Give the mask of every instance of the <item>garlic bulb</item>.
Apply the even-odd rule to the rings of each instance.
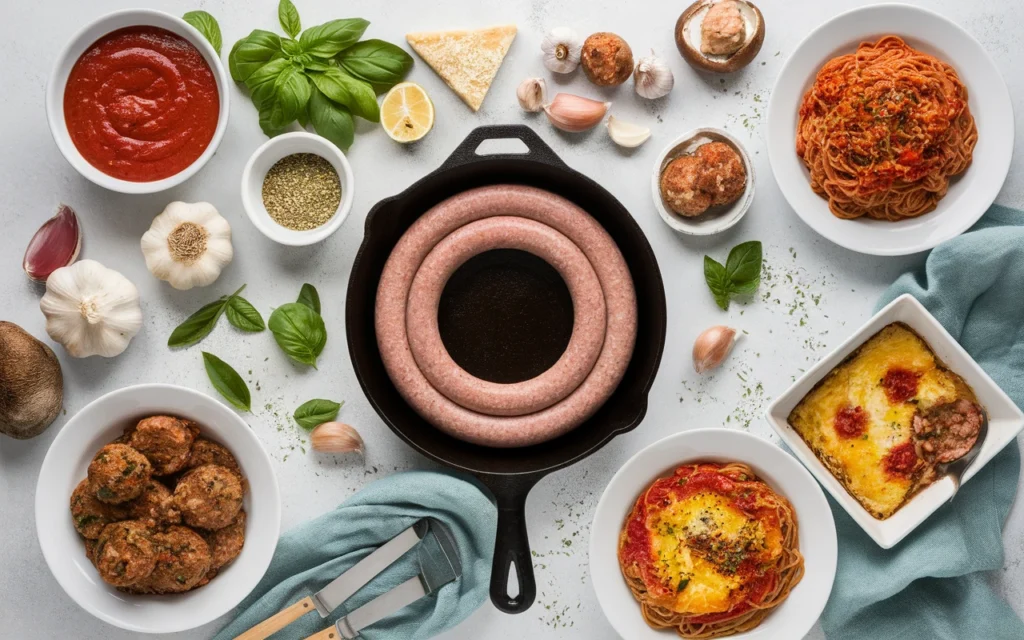
[[[46,331],[52,339],[58,342],[74,357],[86,357],[94,355],[113,357],[123,352],[142,326],[142,315],[137,288],[124,276],[92,260],[83,260],[69,266],[58,269],[49,276],[46,283],[46,292],[40,302],[40,307],[46,318]]]
[[[661,98],[671,92],[674,85],[674,77],[667,63],[654,55],[653,49],[650,55],[639,60],[634,73],[634,80],[636,92],[642,97],[649,99]]]
[[[718,367],[729,354],[738,338],[737,330],[724,326],[713,326],[701,333],[695,341],[692,354],[694,369],[698,374]]]
[[[646,127],[617,119],[613,116],[609,116],[606,126],[610,137],[614,142],[620,146],[628,148],[634,148],[640,146],[650,137],[651,133],[650,129]]]
[[[538,112],[542,110],[544,105],[546,90],[546,83],[544,79],[540,78],[528,78],[521,83],[517,89],[517,98],[521,107],[526,111],[531,112]]]
[[[207,286],[218,278],[224,266],[230,263],[233,257],[230,225],[211,204],[204,202],[196,203],[172,202],[154,219],[150,228],[142,237],[141,246],[148,268],[156,278],[169,282],[175,289],[186,290],[196,286]]]
[[[550,30],[542,42],[543,60],[545,67],[549,70],[556,73],[571,73],[579,66],[581,57],[582,43],[575,31],[569,28],[560,27]]]
[[[311,443],[314,450],[327,453],[347,453],[352,452],[363,453],[364,445],[362,438],[353,427],[339,422],[327,422],[316,427],[311,434]]]
[[[549,120],[555,127],[568,132],[581,132],[591,129],[602,121],[610,106],[611,102],[602,102],[566,93],[559,93],[554,98],[544,109]]]

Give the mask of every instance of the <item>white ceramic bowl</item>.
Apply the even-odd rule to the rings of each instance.
[[[700,128],[688,132],[672,141],[659,155],[654,167],[651,184],[655,206],[664,222],[676,232],[687,235],[711,235],[727,230],[733,226],[745,215],[753,200],[755,183],[754,168],[743,145],[734,137],[724,130],[713,128]],[[736,150],[743,162],[747,177],[744,193],[731,204],[713,207],[701,215],[692,217],[681,216],[670,209],[663,200],[660,187],[661,175],[668,164],[678,156],[693,153],[699,146],[712,141],[724,142]]]
[[[778,77],[769,102],[766,131],[769,160],[776,179],[785,198],[804,222],[830,241],[857,252],[878,255],[903,255],[927,250],[964,232],[979,219],[993,202],[1008,173],[1013,149],[1014,121],[1009,92],[992,59],[974,38],[955,23],[926,9],[902,4],[883,4],[856,9],[836,17],[817,28],[798,45]],[[962,175],[951,180],[948,192],[934,211],[915,218],[894,222],[865,219],[846,220],[833,216],[826,201],[812,191],[808,171],[794,150],[799,105],[822,65],[837,55],[854,52],[858,44],[890,34],[902,37],[910,45],[950,63],[969,90],[969,107],[976,121],[979,135],[971,166]]]
[[[989,431],[978,456],[965,473],[963,480],[967,482],[1004,447],[1015,440],[1024,427],[1024,414],[927,310],[911,295],[905,293],[877,313],[850,337],[808,371],[767,408],[766,417],[780,437],[837,501],[877,544],[887,549],[899,542],[953,495],[953,481],[946,476],[921,491],[886,520],[877,520],[857,502],[821,462],[787,421],[788,415],[806,394],[835,367],[871,337],[892,322],[904,322],[925,340],[938,358],[953,372],[961,376],[974,391],[978,401],[986,411],[989,421]]]
[[[791,456],[768,441],[740,431],[724,429],[698,429],[678,433],[651,444],[630,458],[618,471],[605,489],[596,509],[591,531],[590,554],[591,575],[601,608],[617,633],[626,640],[664,640],[676,634],[651,628],[643,619],[640,608],[623,578],[617,558],[618,540],[621,529],[638,496],[653,480],[670,474],[681,464],[697,461],[727,462],[736,461],[750,465],[761,479],[791,502],[798,518],[800,549],[805,558],[805,574],[786,600],[756,628],[730,637],[736,640],[792,640],[803,637],[812,627],[823,609],[831,591],[837,564],[837,538],[832,514],[823,493],[809,473]]]
[[[301,246],[317,243],[327,238],[341,226],[351,209],[354,197],[354,181],[351,167],[344,153],[335,145],[323,137],[302,131],[283,134],[270,139],[255,151],[244,168],[241,183],[241,193],[244,210],[255,226],[268,238],[284,245]],[[267,172],[282,158],[297,153],[310,153],[318,155],[331,163],[339,177],[341,189],[341,199],[338,207],[332,218],[322,226],[309,230],[298,231],[286,228],[272,219],[262,201],[262,185]]]
[[[97,185],[120,193],[135,194],[155,193],[177,186],[199,171],[214,154],[225,132],[229,115],[229,97],[230,87],[227,75],[219,57],[207,40],[194,28],[182,19],[160,11],[147,9],[128,9],[107,14],[88,24],[75,34],[58,56],[47,84],[45,102],[47,118],[51,133],[62,155],[80,174]],[[72,141],[65,120],[63,102],[65,86],[72,68],[82,54],[96,41],[115,30],[132,26],[151,26],[165,29],[186,39],[199,50],[212,70],[217,83],[219,98],[219,118],[213,137],[204,152],[187,168],[172,176],[157,181],[139,182],[123,180],[105,174],[85,160]]]
[[[138,633],[169,633],[187,630],[205,624],[230,611],[255,587],[269,566],[278,539],[280,524],[280,496],[273,467],[265,450],[245,421],[220,402],[196,391],[172,385],[148,384],[119,389],[92,402],[71,418],[56,436],[43,461],[36,491],[36,524],[40,546],[50,570],[66,593],[83,608],[107,623]],[[70,494],[87,474],[87,468],[97,450],[120,435],[125,427],[143,417],[163,413],[185,417],[199,422],[203,435],[224,445],[233,453],[250,485],[243,504],[247,514],[245,543],[241,554],[206,586],[181,595],[126,595],[104,583],[86,556],[83,541],[74,528],[69,510]]]

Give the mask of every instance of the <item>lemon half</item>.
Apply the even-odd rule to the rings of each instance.
[[[380,122],[389,137],[400,143],[408,143],[421,139],[430,131],[434,123],[434,107],[427,93],[420,85],[410,82],[404,82],[393,87],[385,96],[380,106]]]

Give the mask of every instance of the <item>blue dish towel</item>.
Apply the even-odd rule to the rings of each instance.
[[[834,501],[830,500],[837,527],[839,552],[836,582],[821,620],[826,636],[838,640],[1024,640],[1024,626],[1013,610],[990,589],[982,572],[1000,569],[1003,565],[1002,529],[1016,492],[1020,468],[1018,442],[1012,442],[959,490],[955,500],[939,509],[898,545],[889,550],[880,549]],[[879,301],[879,308],[904,293],[913,293],[1019,406],[1024,406],[1024,212],[993,206],[971,231],[934,249],[927,259],[923,273],[902,275]]]
[[[215,640],[229,640],[293,603],[312,594],[419,519],[430,515],[448,525],[457,543],[462,564],[462,577],[438,590],[435,596],[424,598],[360,632],[365,639],[426,639],[456,625],[478,608],[487,597],[497,518],[495,507],[472,479],[445,472],[412,471],[394,474],[370,484],[332,511],[298,526],[281,537],[268,571],[253,592],[240,604],[236,618],[216,635]],[[302,639],[327,627],[338,618],[419,573],[414,549],[388,568],[325,619],[312,612],[270,637],[276,639]]]

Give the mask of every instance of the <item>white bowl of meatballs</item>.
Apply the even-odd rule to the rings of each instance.
[[[36,523],[40,545],[49,568],[66,593],[88,612],[113,625],[139,633],[172,633],[203,625],[230,611],[256,586],[268,567],[276,547],[280,525],[280,495],[269,456],[244,420],[226,406],[196,391],[172,385],[148,384],[117,390],[94,401],[70,419],[51,444],[42,466],[36,492]]]

